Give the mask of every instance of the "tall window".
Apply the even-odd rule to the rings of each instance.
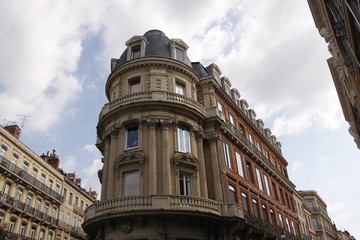
[[[56,184],[55,188],[55,192],[58,193],[60,192],[60,185]]]
[[[283,222],[281,213],[278,213],[279,222],[281,226],[283,226]]]
[[[229,145],[225,143],[223,143],[224,153],[226,166],[230,168],[232,168],[230,153]]]
[[[22,236],[25,234],[26,227],[27,223],[26,222],[22,222],[20,229],[19,235]]]
[[[274,210],[270,208],[270,216],[271,222],[274,226],[276,224],[276,220]]]
[[[17,154],[13,154],[12,165],[11,163],[10,170],[13,171],[14,171],[19,157]]]
[[[244,177],[243,168],[241,156],[237,151],[236,153],[236,157],[238,172],[240,176]]]
[[[23,191],[23,189],[21,188],[19,188],[16,193],[15,200],[20,201]]]
[[[62,210],[60,210],[59,216],[59,220],[62,221],[64,220],[64,211]]]
[[[45,174],[41,174],[40,181],[40,182],[44,184],[45,182],[46,177]]]
[[[7,150],[7,147],[4,145],[2,145],[0,149],[0,164],[3,160],[3,158],[5,158]]]
[[[250,163],[248,162],[246,162],[246,165],[248,177],[250,182],[254,184],[254,179],[252,171],[252,167]]]
[[[223,112],[223,105],[219,102],[217,100],[217,107],[218,111]]]
[[[73,198],[73,193],[70,192],[69,194],[69,198],[68,202],[71,206]]]
[[[126,128],[126,149],[131,149],[136,148],[138,147],[139,133],[139,129],[137,125],[133,125]]]
[[[261,145],[258,141],[257,144],[256,144],[259,151],[262,152],[262,150]]]
[[[259,217],[258,203],[256,199],[252,199],[253,212],[256,217]]]
[[[242,192],[241,194],[242,196],[242,202],[244,211],[247,212],[249,211],[248,204],[247,196],[246,194]]]
[[[230,113],[229,116],[229,120],[232,125],[235,126],[235,122],[234,118]]]
[[[131,48],[131,59],[139,58],[140,57],[140,53],[141,47],[140,45],[136,45],[132,47]]]
[[[181,125],[178,128],[178,150],[182,152],[191,152],[190,137],[190,130],[188,127]]]
[[[178,94],[185,95],[185,84],[184,84],[180,82],[176,81],[175,86],[175,92]]]
[[[138,195],[139,193],[139,171],[137,170],[133,171],[131,171],[125,172],[123,174],[122,181],[123,179],[122,190],[122,195],[125,196],[129,196]]]
[[[229,185],[229,199],[230,203],[236,203],[236,195],[235,188],[231,185]]]
[[[32,177],[37,178],[37,174],[38,170],[35,168],[33,168],[32,175]]]
[[[265,174],[264,176],[264,180],[266,193],[270,196],[271,196],[271,194],[269,186],[268,178]]]
[[[63,200],[65,203],[67,194],[67,189],[64,188],[63,191]]]
[[[258,185],[260,190],[263,191],[263,187],[262,183],[261,174],[258,168],[256,168],[256,173]]]
[[[268,216],[267,213],[268,215],[266,205],[262,204],[262,211],[263,219],[266,221],[268,221]]]
[[[249,141],[253,144],[254,144],[253,136],[250,134],[248,134]]]
[[[176,59],[180,61],[184,62],[184,51],[178,48],[175,48]]]
[[[29,163],[25,161],[23,164],[23,166],[22,170],[27,173],[29,167]]]
[[[183,195],[191,196],[192,194],[192,189],[191,174],[187,173],[180,173],[179,186],[180,184],[180,194]]]
[[[51,190],[53,185],[53,180],[51,179],[49,179],[48,186]]]
[[[140,92],[141,88],[140,83],[140,77],[137,77],[129,79],[129,91],[130,95],[132,93]]]

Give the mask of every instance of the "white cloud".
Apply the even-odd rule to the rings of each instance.
[[[289,167],[291,168],[291,173],[293,173],[303,167],[303,165],[304,165],[302,161],[296,161],[298,162],[293,162],[289,163]]]
[[[103,165],[100,159],[94,159],[89,167],[85,168],[81,171],[83,177],[82,180],[82,186],[87,189],[91,188],[96,191],[97,191],[99,197],[100,193],[101,185],[97,176],[97,174],[98,170],[102,169],[102,165]]]
[[[99,153],[99,151],[95,145],[96,144],[87,144],[83,147],[83,151],[84,150],[90,153],[95,154]]]
[[[66,172],[73,172],[77,164],[76,163],[77,160],[76,159],[74,156],[68,156],[68,158],[67,156],[63,162],[61,162],[60,168],[61,168]]]

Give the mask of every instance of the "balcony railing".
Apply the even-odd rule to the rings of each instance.
[[[22,235],[16,234],[8,231],[2,230],[0,230],[0,239],[9,240],[34,240],[34,238],[27,237]]]
[[[34,187],[35,187],[41,191],[45,196],[49,196],[59,202],[62,202],[63,198],[61,195],[50,188],[23,170],[15,165],[8,160],[1,156],[0,157],[0,169],[2,169],[13,176],[14,176],[21,179],[29,184]]]
[[[311,213],[319,213],[323,215],[327,220],[331,222],[331,219],[328,214],[325,210],[319,207],[310,207]]]
[[[229,132],[230,132],[247,148],[264,164],[274,172],[286,183],[291,187],[295,189],[295,185],[278,169],[263,155],[261,151],[258,150],[255,145],[250,142],[236,127],[227,120],[225,120],[225,125]]]
[[[79,214],[77,215],[83,216],[84,214],[84,209],[81,207],[74,205],[73,208],[73,212]]]
[[[243,210],[241,206],[236,204],[221,204],[216,201],[204,198],[174,195],[145,195],[141,196],[126,197],[99,202],[92,205],[85,210],[85,216],[84,220],[86,221],[98,216],[128,212],[136,210],[157,210],[161,209],[163,210],[186,211],[206,213],[221,216],[234,216],[243,218]]]
[[[55,226],[59,225],[58,224],[58,219],[43,212],[35,208],[34,208],[27,204],[18,200],[14,200],[14,198],[6,194],[0,194],[0,203],[4,203],[11,207],[11,211],[17,211],[25,213],[28,216],[32,218],[35,217],[39,220],[44,221]]]
[[[193,99],[180,94],[170,92],[160,91],[150,91],[146,92],[140,92],[126,95],[116,99],[110,102],[104,106],[100,114],[100,118],[111,110],[118,107],[128,104],[138,102],[145,102],[154,101],[158,102],[159,101],[176,103],[188,106],[203,114],[204,114],[204,106],[199,103]]]

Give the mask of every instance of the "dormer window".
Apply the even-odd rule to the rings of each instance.
[[[134,36],[126,42],[127,48],[127,60],[135,59],[137,58],[144,57],[145,55],[145,50],[147,42],[146,38],[142,36]]]
[[[140,52],[141,48],[140,44],[138,45],[134,45],[136,46],[131,47],[131,59],[139,58],[140,56]]]
[[[170,48],[171,56],[172,58],[185,63],[186,57],[186,52],[188,48],[187,44],[180,39],[171,39],[170,42]]]

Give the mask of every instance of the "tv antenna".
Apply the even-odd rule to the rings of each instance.
[[[20,118],[21,122],[21,130],[23,128],[25,123],[27,119],[33,117],[29,115],[23,115],[17,114],[16,116]]]

